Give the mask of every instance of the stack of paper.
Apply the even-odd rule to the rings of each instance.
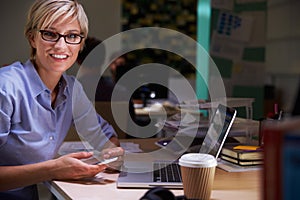
[[[207,120],[200,120],[198,119],[193,115],[189,113],[184,113],[182,117],[180,116],[182,115],[178,114],[172,116],[165,121],[158,122],[156,125],[159,129],[160,128],[167,133],[174,134],[172,135],[178,134],[182,134],[193,137],[203,137],[207,134],[208,126],[209,124]]]

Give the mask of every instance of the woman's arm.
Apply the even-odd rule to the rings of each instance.
[[[56,159],[50,160],[43,162],[32,164],[16,166],[0,166],[0,191],[3,191],[11,189],[30,185],[49,180],[75,180],[83,178],[93,177],[98,173],[104,170],[108,165],[90,165],[83,162],[79,159],[90,158],[93,154],[89,152],[77,152],[79,153],[74,153],[63,156]]]

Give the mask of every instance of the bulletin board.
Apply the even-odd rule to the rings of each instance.
[[[265,57],[266,35],[266,30],[267,2],[264,0],[212,0],[211,37],[210,54],[218,68],[224,80],[227,96],[236,97],[256,98],[253,107],[253,118],[256,119],[263,117],[264,109],[264,95],[265,73]],[[245,114],[242,110],[238,110],[239,116],[243,117]]]

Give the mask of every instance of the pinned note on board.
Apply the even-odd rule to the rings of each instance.
[[[235,14],[231,12],[220,12],[218,21],[217,26],[217,33],[232,40],[240,41],[242,42],[246,42],[250,41],[251,33],[252,35],[252,30],[253,18],[249,16],[246,16]]]
[[[251,16],[239,15],[232,12],[227,11],[223,11],[219,13],[218,22],[214,31],[212,35],[211,44],[211,55],[234,60],[241,60],[243,55],[243,51],[245,47],[246,43],[250,41],[253,30],[253,19]]]

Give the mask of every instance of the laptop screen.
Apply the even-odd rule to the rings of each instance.
[[[236,110],[232,108],[227,107],[221,104],[215,109],[215,110],[208,127],[206,131],[204,140],[201,139],[201,143],[199,143],[199,140],[194,140],[196,141],[195,146],[191,147],[188,151],[193,152],[207,153],[212,155],[217,158],[226,139],[235,118],[236,114]],[[164,138],[156,142],[156,146],[157,145],[170,151],[175,154],[182,155],[186,150],[186,143],[188,135],[184,134],[176,137]]]
[[[221,104],[219,104],[219,105],[215,112],[213,116],[207,133],[202,144],[200,149],[200,153],[207,153],[212,155],[217,158],[225,141],[236,115],[236,110],[232,108],[227,107]]]

